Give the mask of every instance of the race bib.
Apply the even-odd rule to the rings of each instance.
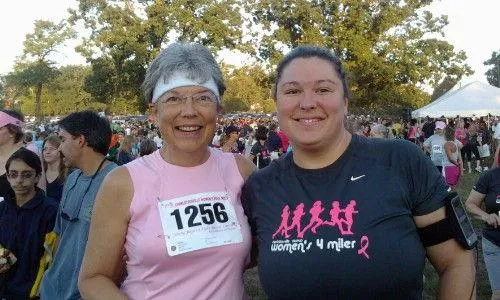
[[[433,145],[432,148],[432,153],[437,154],[441,154],[442,152],[442,146],[440,145]]]
[[[170,256],[174,256],[184,253],[207,248],[225,245],[241,243],[243,239],[235,210],[226,192],[209,192],[190,195],[158,202],[161,221],[166,243],[167,251]]]

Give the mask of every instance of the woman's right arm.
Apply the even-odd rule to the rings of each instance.
[[[83,299],[127,299],[121,292],[118,287],[124,271],[124,246],[126,234],[130,217],[129,210],[133,194],[133,186],[128,170],[124,167],[119,167],[107,175],[98,193],[94,206],[88,242],[79,278],[78,286]]]
[[[500,217],[496,214],[489,214],[482,210],[480,206],[486,195],[478,192],[474,190],[471,190],[470,194],[465,204],[467,209],[475,218],[479,219],[496,228],[500,225]]]

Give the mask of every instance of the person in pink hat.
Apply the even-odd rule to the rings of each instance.
[[[5,110],[0,110],[0,201],[11,199],[13,200],[15,196],[14,192],[10,186],[7,178],[5,166],[7,161],[11,155],[19,149],[22,145],[21,141],[24,136],[22,128],[23,128],[24,124],[22,115],[16,111],[4,109]]]
[[[444,146],[445,142],[444,135],[444,128],[446,127],[446,123],[443,121],[436,121],[435,126],[434,135],[431,136],[424,141],[424,147],[425,151],[429,153],[432,161],[439,171],[442,174],[442,162],[444,158],[445,153]],[[458,143],[459,149],[463,146],[459,141]]]

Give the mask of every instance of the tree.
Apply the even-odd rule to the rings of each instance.
[[[448,21],[445,16],[436,17],[424,9],[432,0],[389,0],[385,1],[363,0],[288,0],[284,1],[272,0],[258,0],[247,5],[247,12],[253,16],[254,25],[263,27],[265,33],[256,43],[259,57],[273,65],[290,49],[302,44],[311,44],[329,47],[343,62],[350,75],[352,97],[350,105],[372,109],[416,106],[429,101],[429,95],[420,87],[424,85],[436,86],[446,75],[457,77],[472,74],[470,67],[465,64],[465,52],[455,51],[452,45],[435,37],[441,34]]]
[[[22,93],[21,89],[12,82],[12,78],[8,76],[1,76],[0,79],[1,92],[0,93],[0,108],[11,108],[15,106],[15,104],[17,97],[19,97]]]
[[[74,35],[73,30],[67,26],[64,20],[57,24],[50,21],[38,20],[34,22],[34,32],[26,35],[24,43],[23,55],[17,60],[13,71],[7,75],[7,80],[15,87],[27,89],[32,89],[30,94],[34,94],[35,100],[35,113],[39,123],[41,120],[41,98],[43,86],[52,80],[58,74],[53,62],[49,58],[50,54],[54,53],[59,46]]]
[[[44,116],[65,115],[75,111],[79,111],[87,109],[103,110],[105,105],[94,100],[89,93],[84,90],[84,85],[85,77],[89,75],[91,71],[90,67],[86,66],[69,65],[61,67],[57,71],[58,75],[49,82],[46,83],[41,96],[41,109]],[[27,114],[34,114],[35,108],[32,101],[29,101],[29,97],[25,96],[21,98],[21,110]]]
[[[460,80],[460,78],[455,78],[451,76],[446,76],[443,80],[443,81],[438,84],[435,88],[431,96],[431,101],[433,101],[440,97],[453,88]]]
[[[487,77],[487,81],[492,85],[498,87],[500,87],[500,50],[497,52],[493,52],[491,58],[484,62],[484,65],[488,66],[492,66],[485,74]]]
[[[3,76],[0,76],[0,109],[4,108],[5,106],[5,96],[6,92],[5,79]]]
[[[266,111],[273,108],[267,102],[270,98],[270,89],[269,74],[260,66],[256,64],[252,65],[248,65],[236,68],[225,65],[222,68],[225,75],[225,79],[227,88],[224,98],[224,108],[226,112],[244,111],[267,112],[269,111]]]
[[[78,10],[71,10],[71,21],[75,23],[81,21],[91,33],[78,48],[91,64],[93,71],[86,82],[86,89],[94,97],[105,103],[110,103],[118,99],[124,99],[141,102],[142,96],[140,89],[140,85],[144,77],[146,68],[151,61],[165,45],[175,41],[196,42],[205,45],[215,53],[224,48],[232,48],[245,49],[245,45],[242,40],[242,20],[239,12],[237,0],[181,0],[177,1],[143,0],[80,0]]]

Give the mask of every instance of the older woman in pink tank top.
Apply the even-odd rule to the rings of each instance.
[[[116,169],[107,176],[96,200],[84,262],[80,273],[79,286],[82,298],[90,299],[244,299],[243,272],[250,262],[251,237],[247,218],[244,214],[240,199],[240,191],[246,179],[254,169],[253,163],[238,154],[226,153],[209,147],[215,132],[217,115],[220,110],[220,101],[225,89],[221,72],[214,58],[206,48],[197,44],[173,44],[161,52],[148,68],[143,86],[150,108],[151,118],[159,129],[165,145],[159,150]]]

